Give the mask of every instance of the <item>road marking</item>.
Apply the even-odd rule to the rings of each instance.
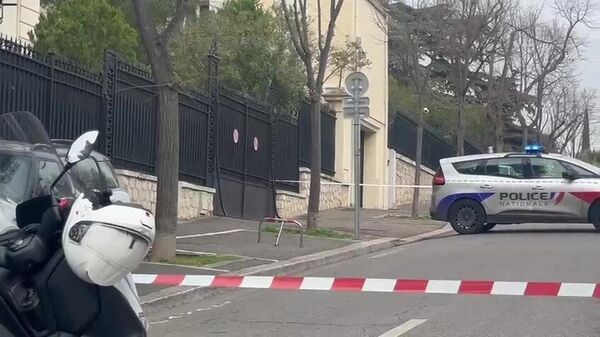
[[[412,319],[395,328],[390,330],[379,336],[380,337],[398,337],[415,328],[427,321],[426,319]]]
[[[153,325],[157,325],[167,323],[173,320],[179,319],[184,317],[193,315],[194,313],[201,312],[223,307],[231,303],[231,301],[226,301],[218,304],[214,304],[208,307],[199,308],[192,311],[189,311],[185,313],[181,313],[174,315],[168,316],[166,319],[158,321],[153,321],[148,324]]]
[[[190,269],[194,269],[210,271],[218,272],[223,273],[229,272],[229,270],[206,267],[196,266],[186,265],[174,264],[157,262],[153,262],[147,261],[148,262],[143,262],[144,264],[155,265],[163,266],[178,267]],[[233,262],[235,261],[230,261]]]
[[[259,257],[240,255],[232,254],[226,253],[228,254],[221,254],[213,252],[197,251],[181,249],[176,249],[177,253],[187,254],[194,255],[206,255],[210,256],[223,255],[230,256],[242,259],[249,260],[251,259],[272,262],[279,262],[279,260],[275,259],[263,258]],[[230,261],[233,262],[237,262],[235,261]]]
[[[224,231],[216,232],[203,233],[190,235],[177,236],[176,239],[183,239],[194,238],[212,236],[227,234],[230,234],[240,232],[256,232],[255,230],[241,229],[231,229],[233,230],[228,230]]]

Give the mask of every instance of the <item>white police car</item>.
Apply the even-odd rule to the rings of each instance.
[[[489,230],[497,224],[536,223],[591,223],[600,231],[600,169],[584,162],[558,154],[545,154],[542,146],[528,146],[524,153],[494,153],[448,158],[440,160],[440,167],[433,179],[433,189],[430,213],[434,219],[450,222],[455,231],[462,234],[471,234]]]

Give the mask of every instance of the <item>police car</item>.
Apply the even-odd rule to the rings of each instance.
[[[433,179],[433,189],[430,213],[434,220],[449,221],[455,231],[461,234],[471,234],[488,231],[498,224],[539,223],[592,223],[600,232],[600,169],[587,163],[559,154],[546,154],[542,146],[527,146],[523,153],[492,153],[448,158],[440,160],[440,167]]]

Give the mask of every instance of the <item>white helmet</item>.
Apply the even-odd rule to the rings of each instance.
[[[63,233],[62,242],[65,257],[71,269],[84,281],[102,286],[111,286],[138,267],[143,260],[154,240],[155,232],[155,221],[153,215],[147,210],[130,205],[118,204],[113,204],[94,210],[87,207],[83,208],[76,207],[77,203],[82,199],[78,198],[73,207]]]

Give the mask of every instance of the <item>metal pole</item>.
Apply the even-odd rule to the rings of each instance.
[[[360,124],[359,107],[360,83],[360,79],[354,79],[354,86],[353,90],[354,104],[353,127],[354,139],[354,195],[354,226],[355,234],[354,236],[356,240],[360,240],[360,225],[359,227],[360,215],[359,197],[360,189]]]

